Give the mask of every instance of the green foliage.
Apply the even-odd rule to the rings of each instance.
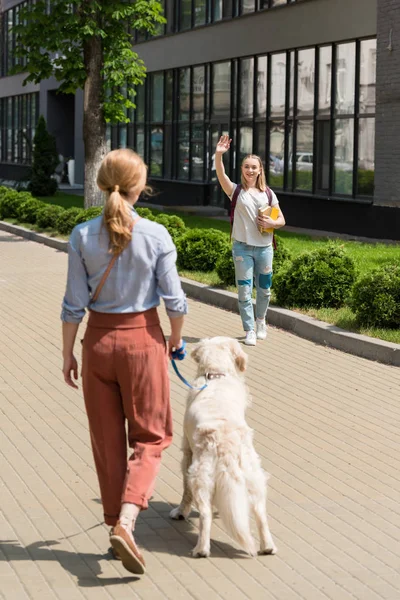
[[[397,264],[391,264],[372,271],[357,281],[353,288],[351,300],[351,307],[355,313],[359,322],[363,325],[369,327],[400,328],[400,266]]]
[[[101,206],[94,206],[84,210],[80,209],[80,213],[76,221],[76,224],[79,224],[101,216],[103,212],[103,207]]]
[[[103,104],[101,108],[91,106],[91,110],[103,109],[106,122],[128,122],[127,109],[133,108],[134,88],[143,82],[145,75],[144,63],[132,49],[132,31],[136,30],[153,34],[161,23],[165,23],[160,2],[156,0],[137,0],[133,2],[126,2],[122,0],[109,0],[105,2],[81,0],[72,0],[67,3],[63,0],[52,0],[48,9],[49,4],[47,0],[37,0],[20,9],[19,24],[15,28],[17,35],[16,54],[25,61],[15,68],[14,72],[28,73],[24,83],[31,82],[38,83],[42,80],[54,76],[60,83],[59,91],[65,93],[74,93],[85,85],[89,70],[88,59],[88,51],[94,43],[100,56],[99,67],[103,86],[102,94]]]
[[[20,203],[19,197],[19,193],[17,191],[6,188],[6,192],[3,192],[0,198],[0,218],[4,219],[7,218],[17,218],[17,213],[18,207]]]
[[[78,208],[70,208],[62,211],[56,219],[55,226],[58,232],[62,235],[69,235],[72,231],[74,227],[78,224],[86,211]]]
[[[291,260],[292,256],[290,251],[287,246],[286,242],[280,236],[275,234],[276,247],[274,251],[273,264],[273,273],[277,274],[278,272],[286,262]]]
[[[234,263],[232,255],[232,249],[229,244],[221,253],[217,260],[215,269],[219,277],[223,284],[228,285],[236,285],[235,274]]]
[[[62,207],[55,205],[50,205],[46,204],[37,212],[36,224],[43,229],[49,228],[56,229],[56,223],[59,216],[65,211]]]
[[[140,217],[145,218],[149,220],[154,221],[155,219],[155,217],[149,208],[145,207],[140,207],[136,208],[135,206],[135,209],[137,213]]]
[[[33,159],[29,189],[34,195],[41,196],[53,196],[57,190],[57,181],[51,177],[54,173],[59,161],[54,136],[48,133],[44,117],[40,115],[34,139]]]
[[[285,263],[274,277],[274,287],[277,303],[284,306],[313,307],[317,308],[324,307],[337,307],[342,306],[348,296],[355,279],[355,270],[353,260],[345,254],[343,248],[334,243],[330,243],[323,248],[319,248],[311,252],[306,252],[295,258],[293,262]]]
[[[43,203],[35,198],[31,197],[21,201],[20,202],[17,208],[17,217],[20,222],[25,223],[36,224],[37,215],[38,211],[43,207]]]
[[[229,245],[229,239],[227,235],[215,229],[210,229],[206,230],[200,229],[193,229],[187,231],[183,236],[179,237],[176,243],[178,254],[178,267],[183,269],[203,271],[205,272],[213,270],[220,255]]]
[[[154,220],[162,225],[167,229],[171,236],[175,244],[176,244],[179,238],[185,233],[186,229],[185,223],[180,217],[173,215],[160,214],[155,217]]]

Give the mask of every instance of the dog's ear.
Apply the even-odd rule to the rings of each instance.
[[[231,350],[233,355],[235,359],[236,365],[239,371],[243,372],[246,370],[247,366],[248,357],[237,340],[232,340]]]
[[[201,342],[194,346],[191,353],[191,357],[198,363],[200,360],[200,352],[202,344],[201,345]]]

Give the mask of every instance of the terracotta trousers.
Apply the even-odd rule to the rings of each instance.
[[[172,423],[170,401],[167,349],[156,308],[141,313],[119,314],[108,314],[91,311],[83,342],[83,361],[82,368],[83,390],[89,425],[92,448],[99,482],[105,521],[111,527],[117,523],[122,502],[134,503],[146,509],[154,488],[156,478],[160,465],[162,450],[168,447],[172,440]],[[127,440],[134,453],[127,459]]]

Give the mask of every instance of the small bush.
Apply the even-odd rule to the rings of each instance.
[[[72,232],[73,228],[77,225],[83,215],[84,211],[76,207],[72,207],[60,213],[56,220],[55,226],[58,232],[63,235],[68,235]]]
[[[44,229],[49,228],[56,229],[56,224],[57,220],[61,213],[66,210],[60,206],[47,204],[42,207],[37,213],[36,223],[40,228]]]
[[[355,270],[353,260],[345,254],[344,250],[336,244],[330,243],[326,247],[310,252],[303,253],[293,260],[293,262],[285,263],[274,277],[274,287],[277,303],[283,306],[313,307],[317,308],[326,307],[340,307],[345,303],[355,279]]]
[[[187,231],[178,238],[176,243],[178,252],[178,266],[183,269],[193,270],[197,270],[206,272],[214,270],[219,257],[229,244],[229,239],[227,235],[218,230],[212,229],[205,230],[197,228]]]
[[[3,194],[0,200],[0,218],[4,219],[7,218],[17,218],[17,211],[20,204],[20,194],[16,191],[7,188],[7,192]]]
[[[390,264],[384,266],[369,273],[355,283],[353,290],[350,304],[357,317],[358,321],[363,325],[369,327],[400,328],[400,266],[396,264]]]
[[[38,122],[34,139],[34,147],[32,160],[31,179],[29,185],[29,190],[36,196],[51,196],[55,194],[58,186],[56,180],[52,178],[59,161],[56,146],[55,137],[47,131],[46,122],[43,116],[40,116]]]
[[[161,214],[156,216],[154,220],[162,225],[167,229],[171,236],[176,245],[178,239],[185,233],[186,229],[185,223],[180,217],[173,215],[167,215]]]
[[[81,210],[81,213],[76,222],[76,224],[82,223],[98,217],[102,215],[104,206],[93,206],[87,209]]]
[[[37,215],[38,211],[43,207],[43,202],[42,202],[31,196],[20,203],[17,209],[17,216],[18,220],[22,223],[36,224]]]
[[[137,213],[140,217],[145,218],[149,220],[154,221],[156,217],[154,215],[149,208],[144,207],[140,207],[136,208],[135,206],[135,209]]]
[[[218,275],[222,282],[226,285],[236,285],[235,274],[234,263],[232,255],[232,249],[229,244],[222,252],[217,260],[216,265],[216,271]]]
[[[288,261],[292,260],[291,252],[288,249],[286,244],[282,238],[276,235],[275,236],[276,248],[274,249],[273,266],[273,273],[277,274],[284,264]]]
[[[11,189],[5,186],[0,186],[0,201],[10,190]]]

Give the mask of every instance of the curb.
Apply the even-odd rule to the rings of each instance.
[[[319,344],[349,353],[360,357],[394,366],[400,366],[400,344],[391,343],[350,332],[308,316],[286,309],[270,306],[268,310],[268,322],[272,325]],[[233,312],[238,313],[237,295],[228,291],[213,288],[186,278],[181,277],[182,287],[188,296],[199,301]],[[0,230],[43,244],[61,251],[67,252],[68,242],[64,241],[31,231],[19,226],[0,221]]]

